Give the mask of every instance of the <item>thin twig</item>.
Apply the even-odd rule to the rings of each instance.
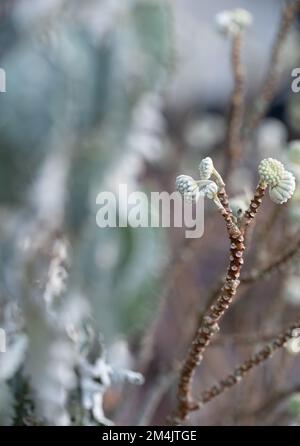
[[[243,122],[245,94],[245,72],[241,57],[243,38],[243,33],[241,32],[233,36],[232,51],[232,67],[234,79],[234,87],[231,99],[227,138],[227,150],[225,174],[225,179],[228,178],[229,173],[241,156],[242,149],[241,132]]]
[[[254,196],[251,201],[249,206],[245,213],[245,215],[242,224],[242,232],[245,238],[246,238],[247,232],[249,227],[251,223],[254,219],[259,208],[262,202],[262,200],[265,194],[266,188],[267,186],[263,184],[259,184],[256,189]]]
[[[276,333],[272,332],[273,333],[232,333],[224,334],[213,342],[211,346],[218,347],[225,344],[231,344],[247,346],[251,346],[271,341],[275,336],[276,338]]]
[[[254,269],[246,275],[241,278],[241,283],[248,285],[257,281],[261,280],[275,272],[281,270],[295,258],[300,252],[300,232],[299,235],[296,239],[291,242],[291,246],[282,253],[281,255],[264,267],[259,269],[256,268]]]
[[[224,208],[229,215],[232,220],[232,210],[230,209],[229,200],[225,187],[225,186],[224,182],[223,184],[219,186],[218,196],[221,203]]]
[[[224,379],[207,390],[203,392],[197,404],[195,404],[191,410],[198,410],[205,404],[226,391],[242,380],[243,377],[251,371],[251,370],[270,358],[274,353],[285,345],[287,341],[299,335],[299,334],[294,332],[300,327],[300,318],[288,327],[284,332],[277,335],[273,341],[269,343],[245,361]]]
[[[275,205],[267,220],[263,223],[262,223],[261,227],[256,236],[256,239],[257,243],[264,243],[269,240],[270,236],[272,233],[271,229],[274,228],[274,227],[277,222],[283,211],[287,207],[283,206],[279,206]]]
[[[258,100],[252,113],[248,127],[246,130],[246,134],[256,129],[265,115],[271,102],[275,96],[280,77],[279,69],[283,48],[289,31],[300,10],[300,0],[296,0],[293,2],[288,2],[285,7],[282,13],[279,29],[272,51],[270,62],[262,88],[258,96]]]
[[[296,385],[288,389],[278,392],[275,396],[273,396],[262,405],[253,410],[246,412],[240,414],[240,418],[245,419],[243,418],[254,417],[260,420],[264,418],[264,417],[272,412],[272,410],[281,404],[286,400],[295,394],[300,392],[300,385]]]
[[[276,272],[284,272],[286,268],[295,257],[300,254],[300,231],[299,236],[295,235],[291,241],[290,245],[287,249],[283,250],[283,252],[280,256],[269,262],[266,266],[253,268],[251,271],[240,277],[240,286],[247,287],[254,283],[264,279],[270,276]],[[204,313],[212,306],[218,297],[221,291],[223,285],[225,281],[225,277],[221,277],[216,283],[214,287],[210,290],[208,301]],[[203,316],[203,311],[199,316],[199,324],[201,323]]]

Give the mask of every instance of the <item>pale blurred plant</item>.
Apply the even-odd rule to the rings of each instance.
[[[7,67],[11,88],[0,104],[1,110],[7,110],[7,120],[1,112],[1,144],[0,165],[1,191],[0,195],[1,235],[0,325],[7,330],[8,349],[0,359],[0,424],[77,425],[111,423],[103,412],[102,399],[109,387],[143,383],[142,376],[123,367],[111,365],[103,352],[102,336],[108,346],[118,337],[142,331],[153,315],[156,303],[152,296],[159,281],[159,269],[166,257],[163,237],[156,231],[134,231],[129,227],[123,230],[99,231],[94,220],[96,197],[110,175],[114,186],[122,181],[136,186],[145,162],[154,163],[163,157],[162,146],[165,142],[165,126],[160,92],[166,83],[173,55],[169,1],[162,0],[86,1],[79,12],[77,2],[66,0],[53,2],[32,0],[28,2],[16,2],[0,31],[0,39],[10,43],[1,54],[1,62]],[[13,312],[6,310],[13,305],[17,310]]]
[[[291,396],[290,397],[288,403],[288,409],[293,419],[293,426],[299,426],[300,424],[300,393],[298,392],[299,393],[295,393]]]

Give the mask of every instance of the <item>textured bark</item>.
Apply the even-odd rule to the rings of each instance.
[[[177,396],[178,402],[177,408],[171,418],[171,423],[176,425],[181,423],[188,418],[189,412],[196,409],[198,404],[193,401],[192,392],[192,385],[194,376],[197,368],[202,361],[204,352],[209,345],[215,333],[219,331],[219,323],[221,319],[230,306],[236,294],[237,289],[240,283],[239,279],[244,261],[243,257],[245,249],[244,238],[244,234],[245,230],[253,220],[262,202],[266,187],[263,185],[259,184],[245,216],[245,220],[241,229],[233,222],[232,214],[229,208],[227,195],[224,187],[221,191],[222,195],[218,197],[225,208],[220,210],[224,219],[230,243],[230,249],[229,264],[224,284],[215,302],[204,316],[197,331],[182,368],[179,379],[178,392]]]

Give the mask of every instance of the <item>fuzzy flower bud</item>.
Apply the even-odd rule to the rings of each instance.
[[[199,170],[200,180],[209,180],[214,171],[214,167],[212,159],[210,157],[206,157],[200,162],[199,166]]]
[[[269,193],[271,200],[277,204],[281,204],[287,202],[291,198],[294,193],[296,184],[294,175],[290,172],[286,170],[281,162],[275,159],[268,158],[261,161],[258,169],[260,177],[260,181],[268,185],[269,187]]]
[[[232,10],[226,10],[217,14],[215,19],[218,31],[223,34],[230,35],[235,35],[243,30],[251,24],[253,20],[251,14],[247,11],[243,9],[240,8]]]
[[[181,175],[176,178],[176,185],[177,189],[183,196],[186,202],[192,203],[193,202],[197,201],[197,200],[199,196],[199,188],[197,183],[191,176],[185,175]]]
[[[201,180],[199,183],[200,194],[210,199],[215,199],[215,196],[216,198],[218,192],[218,188],[217,184],[213,181],[203,181],[203,184]]]
[[[271,187],[276,187],[279,183],[283,178],[285,174],[285,169],[282,163],[279,161],[275,159],[271,158],[267,158],[263,160],[262,160],[259,165],[258,170],[260,177],[260,181],[265,183]]]
[[[283,178],[279,181],[277,185],[271,188],[270,187],[269,193],[271,200],[277,204],[282,204],[288,201],[293,195],[295,191],[295,188],[296,184],[294,175],[291,172],[285,171]]]
[[[240,195],[242,196],[237,196],[230,200],[230,207],[232,211],[233,215],[235,221],[239,221],[244,215],[249,206],[249,199],[245,196],[247,195]]]

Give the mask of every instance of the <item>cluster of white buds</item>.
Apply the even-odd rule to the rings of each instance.
[[[201,180],[199,183],[200,194],[210,199],[215,199],[215,196],[216,198],[218,192],[218,188],[217,184],[213,181],[205,180]]]
[[[293,174],[285,169],[284,165],[279,161],[272,158],[268,158],[261,161],[259,165],[258,171],[260,176],[260,183],[264,184],[269,186],[269,193],[271,200],[277,204],[282,204],[286,202],[293,196],[295,189],[295,178]]]
[[[241,32],[246,28],[251,25],[253,20],[252,15],[248,11],[244,9],[239,8],[232,10],[226,10],[221,12],[217,14],[215,20],[217,27],[218,31],[223,34],[230,35],[235,35]]]
[[[176,185],[177,189],[183,196],[186,202],[193,203],[191,202],[196,202],[200,195],[199,188],[197,183],[191,176],[185,175],[181,175],[176,178]]]
[[[197,201],[200,196],[203,196],[213,200],[219,208],[221,205],[218,198],[218,192],[220,186],[224,185],[223,181],[221,177],[214,167],[213,163],[211,158],[207,157],[200,162],[199,168],[200,176],[200,180],[196,181],[191,176],[185,175],[181,175],[176,178],[176,185],[177,189],[183,196],[185,200],[190,203]],[[211,176],[215,176],[216,182],[211,180],[210,181]]]

